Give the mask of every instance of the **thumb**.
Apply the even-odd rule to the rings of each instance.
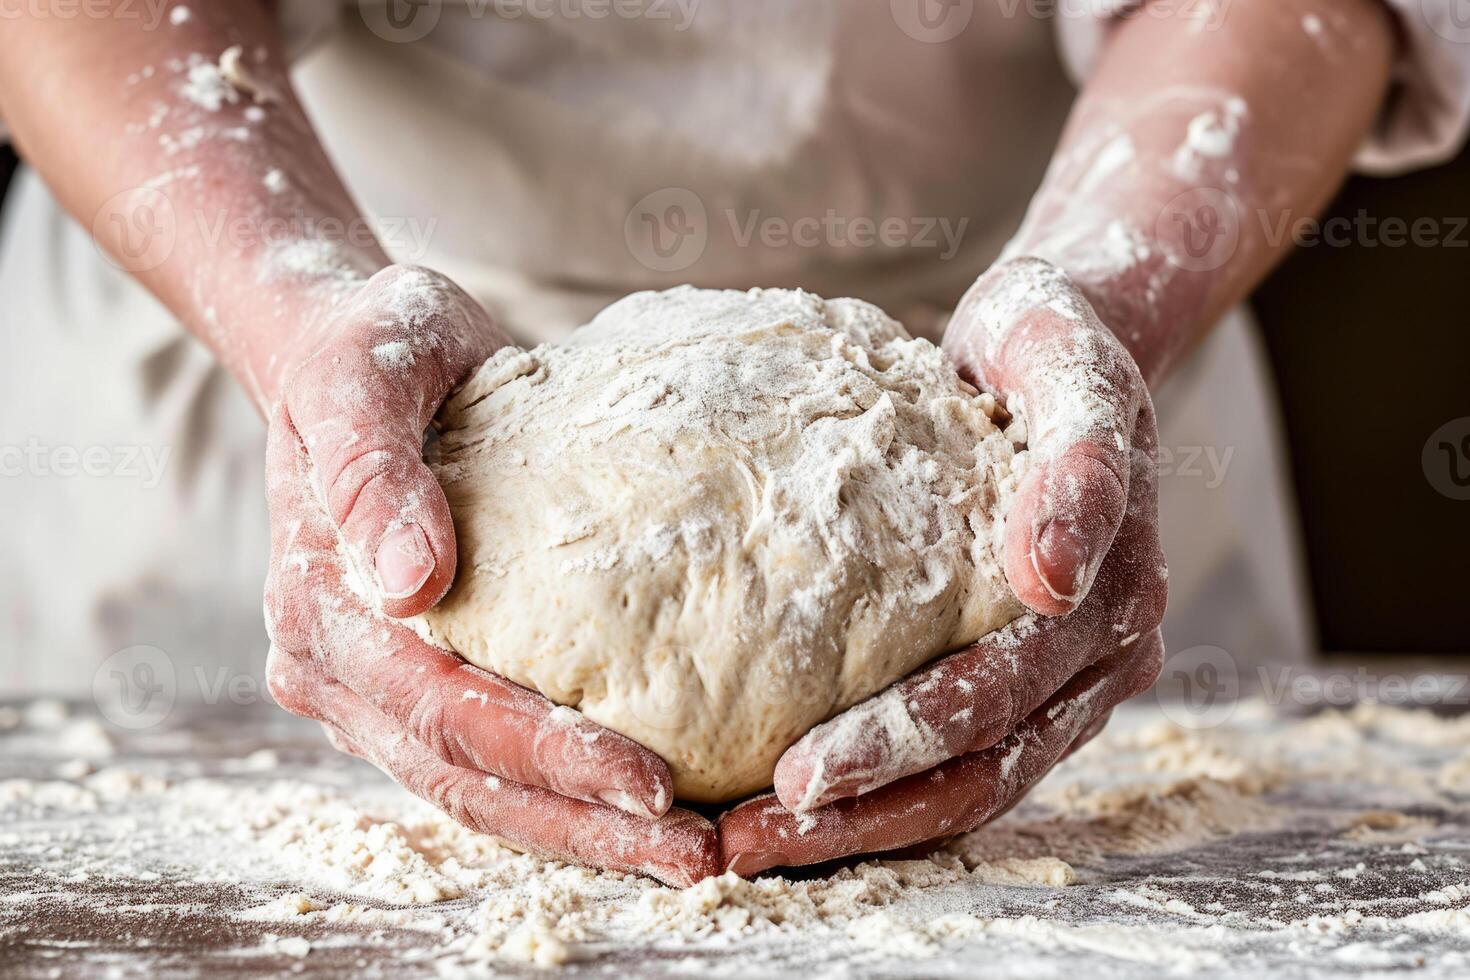
[[[448,282],[415,270],[392,270],[398,274],[387,287],[397,296],[418,288],[421,292],[407,320],[383,308],[377,276],[365,289],[360,330],[350,324],[341,341],[332,341],[302,366],[286,392],[290,417],[310,456],[318,492],[364,588],[377,598],[386,614],[399,618],[419,614],[441,599],[454,580],[457,558],[454,524],[443,489],[423,459],[423,436],[443,398],[489,353],[482,345],[455,339],[466,332],[452,320],[469,298]]]
[[[1007,516],[1004,543],[1004,562],[1007,581],[1020,600],[1030,609],[1043,615],[1060,615],[1070,612],[1085,598],[1121,524],[1128,501],[1127,464],[1117,459],[1121,454],[1088,440],[1071,444],[1055,457],[1041,462],[1027,474]]]
[[[372,411],[346,404],[324,391],[301,398],[302,405],[291,407],[292,421],[311,455],[315,481],[326,511],[338,530],[362,586],[378,597],[385,613],[398,617],[414,615],[432,606],[447,591],[454,578],[457,556],[453,525],[444,491],[422,459],[422,436],[427,420],[407,392],[381,392]]]
[[[1032,463],[1006,516],[1004,566],[1010,587],[1027,607],[1045,616],[1069,613],[1085,598],[1123,520],[1128,503],[1135,430],[1141,414],[1150,411],[1149,396],[1135,362],[1064,273],[1039,260],[1017,260],[993,278],[984,277],[961,304],[961,315],[978,327],[960,352],[986,385],[1005,397],[1007,408],[1024,419]]]

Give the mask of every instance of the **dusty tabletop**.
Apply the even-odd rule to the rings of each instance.
[[[314,727],[268,706],[177,708],[159,723],[137,731],[115,727],[88,704],[41,701],[0,706],[0,962],[12,977],[336,974],[439,977],[534,974],[551,967],[585,976],[975,975],[1088,976],[1315,976],[1413,971],[1418,976],[1464,977],[1470,961],[1470,716],[1367,705],[1288,718],[1258,701],[1211,713],[1207,728],[1184,712],[1143,702],[1123,707],[1106,733],[1059,768],[1011,814],[924,857],[850,864],[746,882],[726,876],[680,892],[634,876],[601,873],[518,854],[456,825],[363,763],[334,754]]]

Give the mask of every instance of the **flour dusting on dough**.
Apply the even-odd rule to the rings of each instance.
[[[964,383],[946,355],[868,304],[784,290],[711,291],[683,288],[621,299],[562,345],[498,351],[441,410],[430,464],[446,490],[460,542],[460,572],[447,598],[417,621],[427,638],[640,742],[668,760],[681,799],[728,800],[767,787],[779,754],[808,729],[936,657],[1009,623],[1024,611],[1005,583],[998,556],[1003,513],[1029,459],[998,426],[996,400]]]

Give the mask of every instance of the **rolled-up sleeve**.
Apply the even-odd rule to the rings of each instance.
[[[1393,85],[1378,119],[1354,162],[1362,172],[1381,174],[1400,172],[1440,163],[1454,156],[1463,146],[1470,123],[1470,3],[1465,0],[1380,0],[1394,13],[1400,27],[1401,49],[1393,70]],[[1110,23],[1141,9],[1144,0],[1088,0],[1066,6],[1071,12],[1056,18],[1059,48],[1068,71],[1080,82],[1091,71]],[[1229,3],[1198,5],[1202,19],[1227,15]],[[1314,30],[1306,19],[1302,29]]]
[[[308,51],[334,28],[338,21],[343,0],[276,0],[273,4],[284,39],[287,57],[292,63]],[[9,131],[2,114],[0,117],[0,144],[9,143]],[[170,9],[189,6],[186,2],[170,4]],[[210,2],[210,0],[196,0],[196,2]]]

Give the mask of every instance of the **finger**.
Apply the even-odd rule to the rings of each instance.
[[[656,821],[645,821],[612,808],[562,797],[548,790],[449,765],[412,740],[403,738],[392,721],[345,687],[323,676],[316,679],[324,693],[319,702],[330,730],[406,788],[469,828],[502,838],[516,847],[557,859],[646,874],[675,887],[686,887],[719,872],[717,839],[713,825],[693,812],[675,809]]]
[[[1089,664],[1116,651],[1124,651],[1161,623],[1167,598],[1166,575],[1155,522],[1157,482],[1150,465],[1140,462],[1132,482],[1135,499],[1090,599],[1066,617],[1024,616],[966,649],[946,657],[811,730],[783,754],[775,769],[774,788],[783,805],[805,812],[843,798],[860,795],[904,777],[930,769],[949,758],[992,745]]]
[[[319,664],[326,674],[356,692],[448,764],[487,772],[521,783],[544,787],[564,796],[607,803],[649,820],[667,811],[673,800],[672,778],[665,762],[650,750],[520,686],[468,664],[453,654],[430,646],[410,629],[374,613],[345,586],[343,564],[335,549],[336,535],[305,484],[306,453],[290,430],[289,421],[277,413],[268,445],[272,503],[273,553],[267,588],[273,650],[287,650]],[[270,676],[290,685],[285,665],[275,663]],[[298,701],[311,695],[284,691],[285,697]]]
[[[958,355],[985,387],[1004,398],[1007,408],[1024,418],[1032,464],[1006,515],[1004,562],[1008,583],[1021,601],[1038,614],[1061,615],[1076,607],[1087,594],[1121,524],[1129,494],[1131,435],[1149,396],[1135,362],[1062,271],[1040,260],[1021,258],[982,278],[963,300],[955,319],[973,325],[960,338]]]
[[[1057,759],[1057,764],[1069,758],[1099,734],[1111,719],[1113,709],[1109,709],[1087,726],[1067,747]],[[1029,795],[1035,784],[1034,783],[1022,789],[1000,808],[986,818],[987,822],[993,822],[1010,812]]]
[[[1004,538],[1004,566],[1008,584],[1027,608],[1044,615],[1064,615],[1077,607],[1091,588],[1100,563],[1110,549],[1125,508],[1128,491],[1108,457],[1116,455],[1092,440],[1072,443],[1053,459],[1041,459],[1024,479],[1007,514]]]
[[[1050,704],[1037,710],[1010,734],[990,748],[953,759],[932,770],[912,776],[862,796],[841,800],[821,809],[801,815],[786,808],[773,796],[759,798],[733,809],[721,819],[719,829],[724,867],[747,876],[775,866],[800,866],[864,853],[894,850],[970,830],[1003,811],[1051,768],[1095,718],[1151,681],[1148,659],[1121,658],[1094,666],[1071,680]]]
[[[311,457],[320,495],[350,554],[385,611],[396,618],[419,614],[441,598],[453,581],[457,558],[454,527],[442,488],[423,460],[423,436],[442,400],[491,352],[484,343],[468,338],[455,321],[484,315],[468,296],[441,277],[417,269],[394,267],[373,277],[353,302],[363,310],[364,330],[349,343],[327,343],[296,375],[310,381],[286,385],[289,414]]]

